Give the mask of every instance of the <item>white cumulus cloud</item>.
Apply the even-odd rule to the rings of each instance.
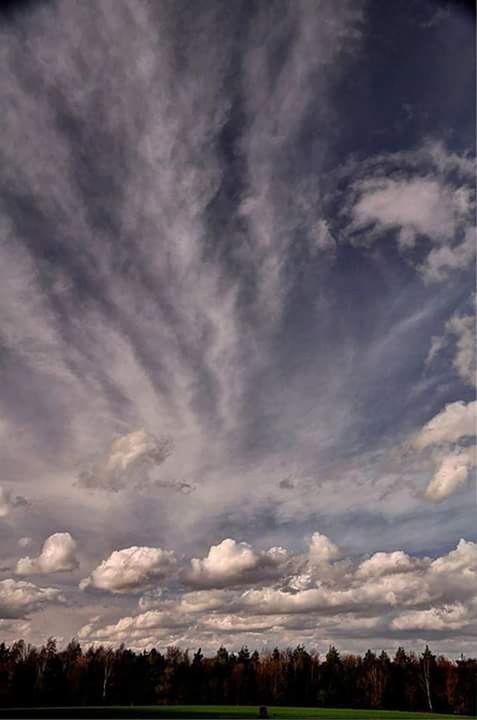
[[[246,589],[238,587],[235,579],[231,577],[228,589],[215,589],[178,593],[174,596],[157,597],[155,608],[139,603],[140,612],[102,626],[98,618],[81,628],[80,635],[84,640],[100,643],[114,644],[125,642],[137,647],[151,647],[158,641],[186,645],[195,641],[207,646],[222,642],[242,642],[255,632],[269,640],[287,637],[286,631],[294,631],[314,642],[327,629],[339,634],[375,631],[381,633],[380,637],[394,638],[411,630],[420,630],[424,637],[437,633],[448,638],[454,630],[463,628],[475,633],[477,619],[475,596],[477,584],[477,543],[461,540],[455,548],[440,557],[416,557],[399,550],[388,552],[377,552],[367,558],[355,559],[341,557],[333,563],[313,563],[308,552],[295,555],[288,553],[287,571],[291,574],[297,566],[309,575],[308,587],[292,587],[292,575],[285,575],[279,579],[249,575]],[[236,572],[252,567],[252,559],[245,549],[228,544],[228,552],[237,559]],[[323,572],[328,566],[342,566],[342,572],[332,573]],[[220,565],[223,577],[224,567]]]
[[[408,555],[402,551],[389,552],[391,553],[381,552],[374,553],[371,557],[363,561],[359,566],[356,572],[357,576],[365,578],[372,577],[377,577],[393,573],[399,573],[414,570],[416,566],[415,561]]]
[[[326,536],[316,531],[312,536],[309,545],[309,557],[312,562],[328,562],[339,559],[341,555],[341,550]]]
[[[59,589],[48,587],[40,587],[30,582],[8,578],[0,581],[0,618],[9,618],[22,617],[30,613],[38,610],[51,603],[60,602],[64,602],[64,597]]]
[[[477,410],[477,401],[466,403],[462,401],[459,401],[449,404],[441,411],[424,425],[422,429],[417,433],[414,440],[415,448],[422,449],[432,445],[440,445],[446,443],[452,443],[462,438],[471,436],[476,434]]]
[[[135,592],[146,588],[154,581],[169,575],[175,567],[175,557],[173,552],[153,547],[141,546],[134,546],[115,551],[94,570],[89,577],[81,581],[80,586],[83,589],[89,586],[115,593]]]
[[[472,469],[477,463],[475,443],[469,444],[470,439],[476,435],[477,429],[477,401],[466,402],[458,401],[446,405],[444,409],[428,421],[413,437],[412,444],[419,451],[430,449],[432,462],[434,466],[433,475],[427,486],[425,494],[428,499],[435,501],[441,501],[450,495],[460,486],[466,483]]]
[[[238,542],[231,538],[227,538],[218,544],[210,547],[207,557],[203,558],[192,558],[190,570],[186,573],[186,577],[189,582],[207,587],[218,587],[243,583],[258,577],[266,577],[277,572],[287,562],[288,554],[284,548],[274,547],[265,552],[257,552],[248,544],[244,542]]]
[[[18,560],[16,567],[16,572],[18,575],[41,574],[71,571],[77,568],[79,564],[76,554],[77,543],[69,532],[61,532],[59,533],[54,533],[45,540],[40,555],[32,558],[27,556]]]
[[[417,610],[406,613],[402,613],[392,620],[391,627],[397,630],[413,631],[455,630],[461,629],[468,625],[471,618],[468,608],[461,603],[457,603],[452,605],[445,605],[438,607],[434,607],[424,610]]]
[[[436,453],[435,458],[436,468],[432,478],[426,488],[425,493],[426,497],[434,501],[439,501],[445,499],[461,486],[465,484],[470,476],[472,469],[476,466],[477,460],[476,447],[469,447],[467,448],[459,448],[443,453]]]

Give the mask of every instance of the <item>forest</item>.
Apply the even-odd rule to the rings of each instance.
[[[324,656],[307,650],[304,646],[260,653],[243,647],[236,653],[221,646],[213,656],[206,657],[199,648],[195,653],[172,646],[161,652],[155,649],[137,652],[122,646],[116,649],[100,646],[83,647],[74,639],[63,649],[58,649],[56,639],[50,639],[39,649],[20,640],[8,646],[0,642],[0,707],[59,706],[190,704],[284,705],[389,709],[442,712],[471,715],[477,712],[477,660],[463,657],[456,661],[434,654],[427,646],[422,653],[407,652],[400,646],[392,658],[385,652],[377,654],[369,650],[362,656],[341,653],[332,645]]]

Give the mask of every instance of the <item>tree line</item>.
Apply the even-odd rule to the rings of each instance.
[[[60,651],[54,639],[49,639],[40,649],[20,640],[8,646],[0,642],[0,706],[97,705],[212,704],[319,706],[390,709],[468,714],[477,714],[477,659],[462,658],[456,661],[434,655],[427,646],[423,653],[406,652],[401,646],[392,658],[385,652],[377,654],[369,650],[363,655],[342,654],[332,645],[324,657],[301,646],[267,652],[249,651],[246,646],[234,653],[221,646],[213,656],[205,657],[200,648],[194,653],[172,646],[161,652],[155,649],[137,652],[122,646],[116,649],[96,645],[83,649],[75,639]]]

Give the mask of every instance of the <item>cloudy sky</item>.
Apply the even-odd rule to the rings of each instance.
[[[457,654],[477,652],[477,512],[475,474],[475,76],[474,19],[465,2],[423,0],[235,0],[70,0],[61,2],[7,2],[0,15],[0,446],[0,635],[5,640],[79,637],[83,642],[126,643],[137,648],[178,644],[211,652],[220,645],[256,647],[304,643],[323,652],[331,641],[348,651],[430,644],[435,651]]]

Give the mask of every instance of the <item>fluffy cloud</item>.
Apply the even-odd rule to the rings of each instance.
[[[76,555],[77,544],[69,532],[63,532],[53,534],[46,539],[43,545],[41,553],[38,557],[30,558],[29,556],[19,559],[16,566],[16,573],[20,575],[41,574],[63,572],[74,570],[80,565]]]
[[[414,439],[414,444],[417,449],[423,449],[431,445],[440,445],[449,443],[453,443],[463,438],[472,436],[476,434],[477,412],[477,400],[465,404],[462,400],[449,404],[441,411],[424,425],[424,426],[416,435]]]
[[[265,552],[256,553],[251,546],[244,542],[240,542],[227,538],[217,545],[211,546],[207,557],[200,559],[195,557],[191,561],[191,569],[185,576],[190,583],[207,587],[219,587],[244,583],[258,577],[265,577],[275,574],[281,570],[288,557],[287,551],[279,547],[272,548]]]
[[[432,561],[430,568],[431,573],[442,578],[451,577],[454,582],[456,578],[466,586],[471,591],[477,587],[477,543],[461,539],[454,550],[452,550],[447,554]]]
[[[36,611],[51,603],[60,602],[64,602],[64,598],[59,589],[47,587],[40,587],[32,583],[24,581],[20,581],[9,578],[0,581],[0,618],[12,618],[23,617],[28,614]]]
[[[342,589],[333,585],[329,586],[325,585],[296,592],[290,592],[279,589],[269,588],[245,591],[240,600],[240,605],[257,613],[270,613],[274,614],[318,612],[339,613],[354,610],[364,612],[381,608],[391,608],[428,602],[433,598],[428,588],[422,585],[421,577],[395,573],[367,582],[352,580],[349,587]]]
[[[411,557],[402,551],[395,551],[390,553],[382,552],[374,553],[371,557],[363,561],[358,567],[356,573],[357,576],[365,578],[379,577],[385,575],[396,573],[400,573],[416,569],[416,561],[410,558]]]
[[[431,480],[427,486],[425,492],[426,497],[434,501],[440,501],[445,499],[461,486],[465,484],[470,476],[472,469],[477,465],[477,455],[475,446],[467,448],[460,448],[442,453],[437,453],[434,455],[435,471]]]
[[[150,610],[135,616],[128,616],[121,619],[116,623],[98,628],[98,622],[91,622],[81,628],[78,634],[79,639],[110,644],[116,644],[124,642],[134,646],[139,640],[140,646],[150,638],[151,645],[158,640],[167,641],[170,631],[185,628],[188,624],[184,616],[157,610]]]
[[[316,531],[311,537],[309,545],[309,552],[308,550],[310,561],[314,563],[329,562],[338,559],[341,555],[341,550],[326,536]]]
[[[372,631],[379,632],[381,637],[395,638],[417,630],[426,638],[438,633],[445,638],[459,628],[474,632],[477,628],[475,589],[477,585],[477,543],[461,540],[456,548],[437,558],[412,556],[400,550],[375,553],[369,557],[356,560],[344,558],[342,551],[333,550],[334,558],[317,564],[307,552],[293,556],[289,554],[289,573],[299,566],[308,577],[308,588],[292,588],[291,576],[259,584],[252,578],[247,589],[237,588],[232,578],[228,590],[202,590],[157,599],[155,609],[140,605],[141,612],[102,626],[98,618],[84,626],[79,635],[86,640],[114,644],[125,642],[140,647],[152,646],[159,641],[186,644],[199,641],[207,645],[224,641],[234,644],[245,641],[248,635],[260,634],[263,639],[285,637],[288,631],[304,632],[309,641],[314,641],[325,632],[358,634]],[[321,547],[327,547],[326,536],[316,533]],[[327,566],[338,569],[336,573],[326,573]],[[240,547],[233,551],[234,558],[240,555]],[[242,568],[252,566],[243,559]]]
[[[456,348],[456,352],[454,360],[454,366],[464,381],[471,385],[476,383],[476,369],[475,365],[476,357],[476,319],[475,315],[467,315],[461,316],[455,313],[446,324],[446,332],[455,337]]]
[[[140,487],[146,485],[149,480],[149,471],[163,464],[172,451],[172,443],[169,438],[159,440],[143,429],[139,429],[114,440],[106,457],[94,464],[91,470],[83,471],[79,477],[80,484],[85,487],[117,491],[125,488]]]
[[[240,597],[239,606],[246,607],[256,613],[268,613],[277,614],[323,612],[334,614],[351,611],[366,614],[378,609],[395,609],[432,604],[437,601],[445,602],[471,602],[474,596],[477,580],[477,543],[461,540],[454,551],[433,560],[429,558],[416,558],[399,551],[388,553],[379,552],[360,562],[352,569],[349,565],[345,574],[323,580],[319,573],[314,580],[312,588],[294,590],[269,587],[247,590]]]
[[[171,573],[175,566],[175,558],[174,553],[160,548],[134,546],[115,551],[94,570],[89,577],[81,581],[80,586],[83,590],[89,586],[115,593],[123,593],[139,591],[147,587],[154,581],[163,578]]]
[[[357,173],[360,177],[355,179],[352,192],[353,196],[350,212],[351,218],[348,230],[354,242],[371,242],[381,238],[386,231],[395,233],[400,251],[408,255],[425,241],[424,260],[416,261],[418,270],[427,282],[440,282],[454,272],[466,270],[475,256],[475,230],[474,226],[475,194],[471,164],[466,156],[459,158],[437,143],[429,143],[414,152],[404,152],[380,156],[365,164]]]
[[[396,630],[401,631],[425,631],[460,630],[469,625],[471,620],[473,619],[468,609],[462,603],[457,603],[453,605],[445,605],[424,610],[418,610],[407,613],[402,613],[392,620],[391,627]]]
[[[453,360],[453,365],[460,376],[467,384],[473,385],[477,382],[476,369],[476,319],[475,315],[460,315],[456,312],[447,322],[445,326],[445,333],[441,336],[433,336],[431,346],[425,363],[429,366],[438,353],[448,344],[452,337],[455,342],[455,354]]]
[[[471,470],[476,464],[477,460],[475,446],[466,444],[477,432],[477,401],[466,403],[460,401],[449,404],[441,411],[424,425],[422,429],[416,433],[412,440],[413,445],[419,452],[430,448],[434,472],[425,492],[426,497],[434,501],[441,501],[453,493],[456,489],[467,481]]]
[[[234,540],[229,538],[216,545],[211,546],[207,557],[202,559],[194,558],[190,561],[192,567],[190,575],[192,580],[210,582],[218,581],[227,583],[235,579],[240,579],[244,574],[256,568],[259,561],[259,557],[247,543],[238,543]]]
[[[389,178],[382,178],[360,183],[360,196],[353,209],[353,219],[358,227],[377,224],[384,228],[400,228],[399,241],[401,247],[414,245],[419,234],[435,238],[441,241],[454,234],[459,220],[459,214],[462,210],[461,196],[455,194],[449,189],[429,177],[411,178],[407,180],[397,180]]]
[[[425,261],[419,268],[426,280],[433,282],[438,282],[447,278],[451,273],[468,269],[475,259],[476,245],[475,228],[467,229],[461,242],[454,245],[447,245],[432,248]]]

